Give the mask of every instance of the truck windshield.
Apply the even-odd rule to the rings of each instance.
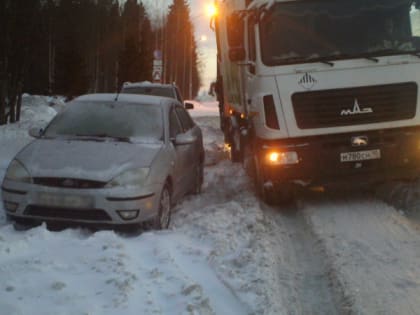
[[[298,1],[278,3],[262,14],[260,25],[260,33],[262,57],[263,63],[270,66],[275,65],[322,61],[328,61],[346,58],[370,57],[406,53],[414,53],[420,49],[420,11],[415,8],[412,0],[365,0],[337,1],[320,0],[316,1]]]

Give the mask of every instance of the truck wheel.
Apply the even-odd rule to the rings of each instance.
[[[241,144],[241,137],[240,132],[238,129],[234,129],[233,132],[231,148],[231,161],[236,163],[237,162],[242,162],[243,160],[243,152]]]
[[[254,179],[257,195],[261,200],[267,204],[272,206],[277,205],[287,205],[291,204],[294,200],[294,189],[290,184],[286,184],[278,186],[274,185],[270,187],[270,186],[265,185],[265,181],[264,172],[256,158],[255,160]]]
[[[258,198],[269,205],[274,205],[278,202],[276,202],[276,197],[275,190],[272,188],[266,187],[265,182],[264,172],[257,158],[255,158],[255,164],[254,162],[255,167],[254,178],[255,187],[257,195]]]

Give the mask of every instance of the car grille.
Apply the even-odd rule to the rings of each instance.
[[[410,82],[408,83],[394,84],[330,90],[303,92],[296,93],[292,95],[292,101],[295,115],[298,127],[302,129],[331,127],[374,123],[410,119],[415,116],[416,110],[418,88],[416,83]]]
[[[25,215],[36,216],[47,218],[65,219],[76,220],[104,221],[112,221],[111,217],[102,209],[77,209],[63,208],[59,208],[40,206],[31,205],[26,208],[24,212]]]
[[[44,186],[55,187],[67,188],[90,189],[94,189],[103,188],[106,184],[106,183],[98,181],[86,180],[82,179],[66,178],[41,177],[36,177],[33,179],[35,184]]]

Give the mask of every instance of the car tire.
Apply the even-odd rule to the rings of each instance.
[[[7,216],[7,219],[11,221],[13,225],[13,228],[17,231],[24,231],[33,228],[42,224],[42,222],[33,220],[34,219],[15,217],[11,216]]]
[[[158,213],[155,219],[154,225],[154,229],[160,230],[168,228],[170,223],[171,217],[171,197],[169,188],[167,184],[166,183],[162,190],[159,202],[159,206]]]
[[[195,174],[194,186],[192,192],[193,190],[193,194],[197,195],[201,194],[202,190],[203,181],[204,177],[204,167],[202,162],[200,161],[196,167]]]

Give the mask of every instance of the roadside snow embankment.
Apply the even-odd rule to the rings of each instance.
[[[32,140],[27,131],[32,128],[44,128],[48,123],[65,104],[59,99],[49,97],[24,95],[22,99],[21,117],[19,122],[0,126],[0,182],[2,182],[7,168],[10,162],[17,153],[27,144]],[[0,226],[4,221],[4,211],[2,203],[0,201]]]

